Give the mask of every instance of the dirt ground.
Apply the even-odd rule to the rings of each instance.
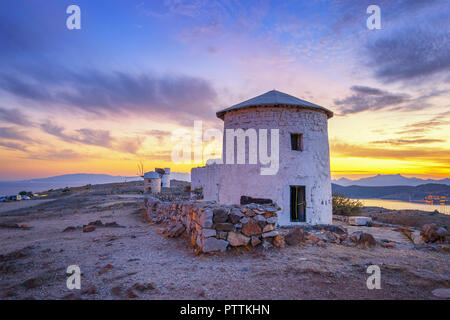
[[[4,203],[0,203],[0,213],[16,210],[24,208],[29,208],[49,201],[53,201],[53,198],[52,200],[48,199],[41,199],[39,200],[35,200],[17,201],[13,201]]]
[[[309,245],[264,250],[260,248],[252,251],[236,250],[221,254],[196,256],[186,240],[182,238],[170,239],[157,233],[158,226],[150,225],[141,219],[141,195],[131,190],[127,193],[110,186],[99,188],[85,188],[34,206],[1,213],[0,224],[24,224],[32,228],[0,228],[0,299],[257,299],[439,299],[431,293],[437,288],[450,288],[450,254],[418,245],[414,245],[400,233],[390,228],[349,227],[349,233],[360,229],[373,234],[376,239],[386,238],[397,243],[395,248],[374,247],[370,249],[331,244],[324,247]],[[66,286],[68,265],[78,265],[81,270],[81,290],[69,290]],[[381,270],[381,289],[367,290],[366,281],[369,276],[366,272],[368,265],[378,265]],[[117,222],[109,227],[97,227],[93,232],[83,232],[81,226],[97,220],[107,223]],[[71,225],[74,229],[62,232]]]

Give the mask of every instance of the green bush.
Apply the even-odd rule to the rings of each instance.
[[[335,194],[334,194],[332,198],[332,206],[333,214],[336,215],[352,216],[357,215],[361,212],[361,209],[363,206],[362,202],[358,200],[354,200],[347,197],[343,195]]]
[[[192,191],[197,199],[203,199],[203,188],[201,187],[197,187],[199,188],[196,188],[193,190]]]

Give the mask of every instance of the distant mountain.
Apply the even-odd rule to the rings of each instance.
[[[104,174],[92,174],[81,173],[77,174],[69,174],[49,177],[24,180],[14,181],[0,181],[0,183],[69,183],[69,186],[73,186],[73,184],[81,185],[86,184],[94,184],[113,183],[120,182],[137,180],[142,178],[135,176],[130,177],[122,176],[115,176]]]
[[[407,201],[412,200],[424,200],[425,197],[431,194],[435,196],[444,196],[449,200],[450,194],[450,186],[442,184],[425,184],[417,186],[388,186],[378,187],[358,186],[354,185],[350,186],[341,186],[336,184],[332,184],[332,193],[344,195],[350,198],[370,199],[371,198],[397,200]]]
[[[77,174],[69,174],[50,177],[16,181],[0,181],[0,196],[16,194],[21,191],[26,191],[39,192],[51,189],[55,189],[67,187],[77,187],[87,185],[114,183],[143,180],[142,178],[137,176],[116,176],[104,174],[92,174],[81,173]],[[190,174],[186,173],[170,172],[170,179],[172,179],[190,182]]]
[[[430,179],[410,178],[405,177],[400,174],[392,175],[383,175],[379,174],[372,177],[357,179],[359,180],[352,180],[344,178],[341,178],[337,180],[332,180],[332,182],[338,185],[345,186],[355,185],[360,186],[417,186],[432,183],[450,185],[450,179],[446,178],[437,180]]]
[[[170,175],[170,180],[175,180],[191,182],[191,178],[190,173],[183,173],[175,172],[171,172]]]

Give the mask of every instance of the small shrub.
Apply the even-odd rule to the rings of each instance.
[[[335,194],[332,198],[332,206],[333,214],[338,215],[351,216],[358,215],[361,211],[361,209],[363,206],[362,202],[358,200],[354,200],[347,197],[343,195]]]
[[[197,199],[203,199],[203,189],[202,187],[198,187],[193,190],[192,191],[196,198]]]

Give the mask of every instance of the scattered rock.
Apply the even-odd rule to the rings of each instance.
[[[167,231],[167,229],[165,228],[157,228],[156,232],[159,234],[165,234]]]
[[[5,255],[0,255],[0,262],[11,261],[9,260],[14,260],[26,257],[30,255],[32,247],[25,247],[25,248],[11,252]]]
[[[346,240],[342,242],[343,245],[349,247],[356,247],[357,245],[357,244],[349,240]]]
[[[326,242],[336,243],[340,243],[341,241],[341,240],[340,236],[334,233],[329,231],[325,231]]]
[[[101,220],[95,220],[97,221],[90,222],[89,221],[88,226],[101,226],[99,227],[103,226],[103,224]]]
[[[96,230],[96,227],[93,225],[86,225],[88,226],[83,226],[83,232],[91,232]]]
[[[19,228],[21,227],[17,224],[13,223],[0,223],[0,228],[12,228],[17,229],[15,228]]]
[[[449,234],[447,230],[448,229],[446,229],[442,227],[441,227],[436,230],[436,234],[442,239],[443,239]]]
[[[77,230],[76,229],[76,227],[72,226],[70,226],[66,227],[63,231],[64,232],[68,232]]]
[[[262,244],[262,248],[265,250],[272,248],[273,246],[269,241],[265,240],[264,240]]]
[[[276,235],[273,240],[273,245],[276,247],[285,247],[285,240],[283,236],[281,235]]]
[[[140,292],[144,292],[149,290],[153,290],[156,288],[150,283],[145,284],[135,283],[132,288]]]
[[[376,245],[376,241],[372,235],[368,233],[360,232],[362,231],[358,231],[356,232],[355,232],[350,235],[350,239],[351,241],[360,245],[364,245],[367,247],[374,246]]]
[[[392,241],[385,239],[381,239],[377,242],[381,245],[380,246],[387,248],[392,248],[396,247],[396,243]]]
[[[396,243],[394,242],[387,242],[389,243],[384,243],[384,244],[383,246],[387,248],[392,248],[396,247]]]
[[[438,244],[437,246],[439,251],[446,253],[449,253],[450,251],[450,244]]]
[[[365,226],[371,223],[372,222],[372,218],[363,216],[351,216],[348,218],[348,222],[350,225],[359,226]]]
[[[317,224],[319,225],[308,225],[298,226],[301,227],[303,231],[329,231],[337,234],[340,235],[348,234],[347,229],[341,226],[337,225],[321,224]]]
[[[42,281],[40,279],[36,278],[32,278],[23,282],[22,285],[27,289],[33,289],[38,287],[42,285]]]
[[[113,287],[111,290],[111,291],[114,295],[118,297],[122,297],[122,291],[120,287],[116,286],[117,287]]]
[[[252,236],[251,239],[251,245],[254,247],[260,244],[262,241],[259,236]]]
[[[113,267],[111,264],[108,264],[104,266],[98,273],[100,275],[105,273],[114,268]]]
[[[293,246],[298,245],[305,240],[305,234],[301,228],[297,227],[296,227],[288,233],[285,237],[285,241],[289,246]]]
[[[139,298],[139,296],[135,294],[131,288],[130,288],[126,290],[126,296],[131,299]]]
[[[446,229],[442,227],[439,228],[436,224],[427,224],[422,227],[420,234],[424,242],[428,243],[441,242],[445,242],[449,239],[447,239],[448,233],[447,229]]]
[[[97,288],[95,286],[91,286],[81,292],[83,294],[93,295],[98,293]]]
[[[351,242],[358,243],[361,235],[362,233],[362,231],[359,231],[352,233],[349,238]]]
[[[13,223],[0,223],[0,228],[4,228],[19,229],[28,229],[33,228],[30,226],[25,225],[27,224],[21,224],[21,225]]]
[[[314,244],[316,244],[322,240],[318,237],[312,234],[309,234],[307,240],[308,238],[309,243]]]
[[[198,292],[198,296],[203,297],[207,296],[206,295],[205,290],[201,290]]]
[[[244,246],[248,244],[250,240],[250,238],[240,233],[233,232],[229,232],[228,234],[228,238],[227,239],[231,246]]]
[[[114,222],[109,222],[104,224],[104,227],[117,228],[125,228],[125,227],[118,224],[117,222],[113,221]]]

